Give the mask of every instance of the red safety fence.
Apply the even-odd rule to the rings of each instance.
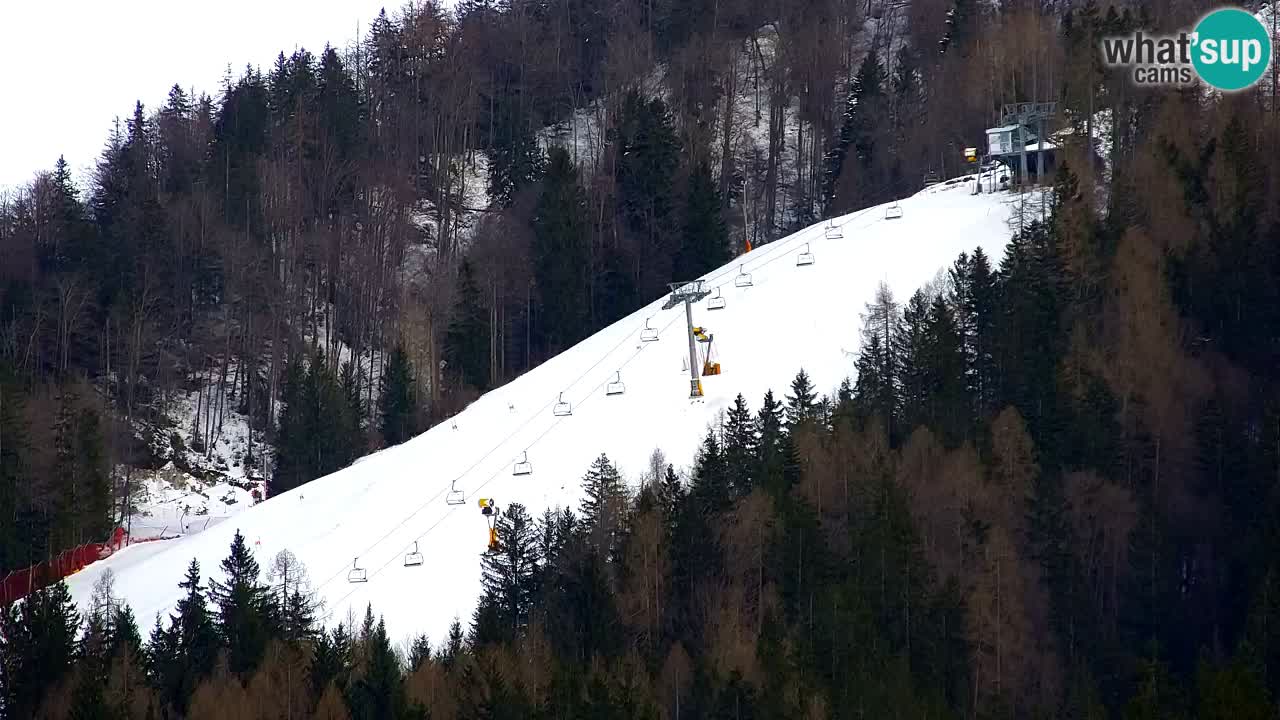
[[[92,563],[109,556],[117,550],[128,544],[128,539],[122,528],[117,528],[109,541],[102,543],[89,543],[64,551],[54,558],[30,567],[11,572],[0,581],[0,607],[5,607],[42,587],[67,577]]]

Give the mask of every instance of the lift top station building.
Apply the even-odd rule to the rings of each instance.
[[[1046,126],[1057,114],[1057,102],[1005,104],[1001,114],[1001,126],[987,129],[988,149],[989,158],[1010,168],[1014,174],[1024,182],[1034,173],[1037,182],[1042,182],[1045,175],[1056,167],[1056,146],[1047,139]]]

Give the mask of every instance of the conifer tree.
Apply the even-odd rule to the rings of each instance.
[[[805,423],[815,421],[818,415],[818,406],[817,395],[806,371],[802,368],[791,383],[791,394],[784,397],[786,404],[786,425],[788,430],[793,432],[796,428]]]
[[[878,161],[877,139],[883,123],[884,71],[876,52],[873,48],[866,54],[851,84],[845,104],[843,119],[835,147],[827,153],[823,178],[823,189],[829,215],[873,204],[878,200],[874,180],[864,177]]]
[[[768,390],[763,398],[761,408],[757,414],[756,421],[758,477],[756,481],[771,490],[776,490],[780,486],[783,461],[784,439],[784,410],[781,403],[775,401],[772,390]]]
[[[410,646],[407,660],[408,664],[407,671],[411,673],[418,671],[423,665],[431,660],[432,656],[432,650],[429,638],[425,635],[420,634],[415,636]]]
[[[256,669],[262,658],[269,640],[277,628],[277,607],[273,606],[269,589],[260,580],[260,568],[238,528],[230,546],[229,554],[220,565],[226,578],[223,583],[211,579],[209,593],[218,613],[218,628],[227,651],[228,670],[244,678],[249,677]]]
[[[445,357],[449,365],[465,385],[483,391],[490,385],[490,341],[489,314],[482,300],[469,260],[464,257],[458,271],[455,299],[452,315],[445,338]]]
[[[565,149],[557,147],[550,150],[547,170],[533,220],[534,241],[532,251],[534,271],[541,311],[539,315],[551,349],[562,349],[587,334],[586,322],[590,305],[587,290],[587,269],[589,265],[589,249],[585,213],[585,199],[576,168]]]
[[[535,136],[529,119],[520,112],[520,102],[523,97],[505,96],[498,101],[494,119],[494,144],[489,150],[488,179],[488,193],[491,200],[503,207],[510,207],[520,192],[536,183],[543,172],[545,158]]]
[[[892,340],[895,354],[899,360],[899,398],[901,423],[905,432],[909,432],[919,425],[928,422],[927,409],[929,402],[929,365],[927,327],[929,312],[929,301],[921,290],[917,290],[904,307]]]
[[[942,296],[936,296],[929,307],[925,330],[927,348],[929,409],[928,418],[931,425],[939,429],[944,437],[952,443],[957,443],[965,436],[972,407],[966,375],[963,342],[950,306]]]
[[[360,672],[353,678],[350,699],[354,717],[372,720],[396,720],[402,716],[407,705],[404,690],[404,675],[397,655],[389,640],[384,621],[380,618],[376,624],[371,622],[372,615],[369,609],[366,616],[366,623],[360,639],[363,658]]]
[[[46,690],[57,685],[70,671],[78,649],[77,636],[79,618],[65,582],[61,581],[36,590],[25,598],[22,603],[0,609],[0,706],[13,717],[35,717]]]
[[[465,639],[460,620],[455,618],[450,628],[445,644],[440,649],[438,658],[441,664],[447,670],[451,669],[461,657],[465,649]]]
[[[416,422],[417,414],[414,392],[415,384],[411,362],[402,344],[397,344],[390,356],[386,370],[383,376],[379,401],[380,430],[384,443],[388,446],[400,444],[414,437],[418,431]]]
[[[339,378],[339,382],[343,397],[346,401],[346,410],[348,414],[348,427],[354,435],[353,440],[353,450],[356,456],[362,455],[365,447],[364,425],[366,418],[365,406],[361,394],[361,386],[363,382],[363,375],[355,364],[348,360],[342,363]]]
[[[613,146],[619,208],[625,225],[635,236],[641,249],[642,277],[640,290],[645,296],[658,292],[672,274],[669,262],[677,247],[678,229],[672,180],[679,166],[680,145],[666,103],[660,99],[647,99],[634,89],[623,98],[616,127],[609,134]]]
[[[596,539],[605,558],[612,558],[619,538],[620,528],[626,509],[625,487],[620,474],[605,454],[601,454],[593,462],[583,480],[584,495],[581,507],[581,521],[588,536]]]
[[[291,357],[286,364],[281,394],[281,408],[279,414],[275,446],[275,465],[268,484],[268,496],[275,496],[299,486],[311,479],[307,476],[306,459],[308,438],[311,432],[303,399],[303,388],[305,381],[305,369],[296,357]]]
[[[206,604],[205,592],[200,583],[200,564],[193,558],[183,581],[178,586],[187,592],[178,602],[168,630],[161,630],[158,622],[151,639],[150,647],[152,655],[150,662],[162,700],[179,713],[184,712],[197,685],[212,674],[220,647],[218,634]]]
[[[353,662],[351,634],[344,624],[340,623],[331,631],[321,631],[318,635],[310,663],[307,669],[307,682],[313,703],[318,703],[326,690],[333,686],[340,692],[346,692]]]
[[[477,627],[477,634],[481,639],[496,638],[511,640],[522,636],[529,623],[535,593],[540,560],[537,554],[537,537],[535,524],[523,505],[513,503],[505,508],[497,523],[499,551],[485,554],[482,559],[482,583],[484,595],[481,603],[492,611],[491,620],[497,624],[493,627]]]
[[[723,431],[726,470],[734,498],[744,497],[750,493],[753,486],[758,463],[756,462],[757,452],[756,426],[750,410],[740,392],[735,398],[733,406],[728,411]]]
[[[683,233],[673,268],[672,282],[698,277],[727,263],[730,258],[728,233],[722,214],[721,198],[712,176],[709,164],[703,160],[690,173],[684,208]]]

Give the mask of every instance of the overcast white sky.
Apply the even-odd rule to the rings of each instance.
[[[383,6],[392,14],[402,0],[139,0],[0,0],[0,188],[27,183],[38,169],[51,169],[59,155],[64,153],[81,185],[100,152],[115,117],[128,118],[137,99],[150,110],[162,104],[174,82],[215,97],[229,62],[237,76],[248,62],[267,69],[279,51],[305,47],[318,55],[326,42],[342,48],[364,31]]]

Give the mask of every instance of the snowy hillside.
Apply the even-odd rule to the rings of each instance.
[[[498,390],[487,393],[456,418],[404,444],[359,460],[352,466],[253,507],[198,534],[177,540],[132,547],[71,577],[72,593],[83,608],[95,581],[107,567],[115,572],[116,592],[131,604],[144,627],[159,613],[169,613],[181,593],[177,585],[193,555],[200,561],[205,577],[216,572],[237,527],[242,530],[265,569],[276,552],[288,548],[308,568],[331,625],[371,603],[396,639],[424,631],[438,642],[456,616],[468,621],[480,588],[480,558],[488,537],[475,501],[492,496],[501,506],[521,502],[536,516],[548,505],[578,504],[581,477],[594,457],[604,451],[634,483],[656,447],[677,465],[689,463],[707,427],[740,391],[756,407],[767,388],[780,394],[801,366],[826,393],[852,372],[863,310],[882,280],[902,299],[928,282],[960,253],[981,245],[996,261],[1002,256],[1020,201],[1010,194],[971,195],[966,181],[932,187],[902,202],[903,218],[886,220],[881,206],[819,224],[761,248],[706,276],[708,289],[718,289],[728,306],[711,312],[705,300],[695,307],[694,321],[711,330],[724,374],[704,379],[705,402],[689,402],[684,309],[661,310],[661,298]],[[347,583],[354,556],[369,575],[367,584]],[[465,505],[448,506],[444,499],[452,482],[467,494]],[[419,567],[405,567],[402,561],[417,541],[426,561]],[[514,478],[511,466],[526,454],[533,474]],[[605,388],[619,372],[627,392],[606,397]],[[568,418],[552,414],[559,394],[574,407]],[[660,334],[657,342],[640,342],[647,319]],[[740,268],[751,275],[751,287],[735,287]],[[797,255],[811,252],[816,263],[798,268]]]

